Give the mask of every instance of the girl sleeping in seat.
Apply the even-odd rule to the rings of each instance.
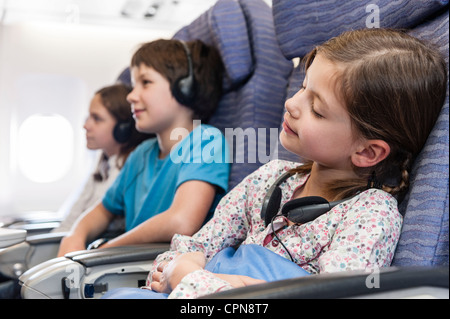
[[[401,230],[402,219],[396,205],[408,189],[409,172],[413,161],[423,146],[439,114],[445,98],[447,82],[446,62],[439,54],[417,39],[397,31],[377,29],[346,32],[311,51],[305,59],[306,77],[298,93],[285,102],[286,112],[280,139],[283,146],[304,160],[303,164],[278,160],[270,162],[247,177],[220,202],[212,219],[193,236],[174,235],[170,250],[158,256],[148,277],[146,289],[111,291],[110,298],[155,298],[155,292],[168,294],[168,298],[194,298],[220,291],[259,283],[267,279],[251,275],[256,268],[264,268],[265,263],[252,264],[252,257],[246,259],[251,271],[239,273],[239,268],[244,269],[242,259],[237,266],[238,271],[218,271],[209,267],[210,261],[231,247],[240,245],[237,253],[224,256],[224,260],[232,260],[240,249],[256,246],[292,261],[302,270],[312,274],[390,266]],[[295,223],[282,215],[275,216],[271,226],[266,226],[261,215],[263,200],[272,184],[287,171],[292,174],[280,186],[282,192],[281,205],[291,200],[311,196],[319,196],[331,201],[350,198],[308,223]],[[276,264],[265,269],[267,274],[281,272],[285,268]]]

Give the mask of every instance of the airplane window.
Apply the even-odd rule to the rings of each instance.
[[[63,116],[56,114],[36,114],[26,118],[19,128],[18,135],[17,156],[18,154],[18,165],[21,172],[29,179],[38,183],[49,183],[59,180],[67,174],[72,164],[74,144],[74,134],[73,129],[69,121]]]

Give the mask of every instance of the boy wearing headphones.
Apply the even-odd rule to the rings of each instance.
[[[100,235],[116,215],[126,216],[126,232],[102,245],[102,247],[120,246],[153,242],[169,242],[175,233],[191,235],[199,229],[227,189],[229,171],[228,146],[224,137],[218,129],[201,123],[207,122],[215,110],[221,96],[223,66],[219,53],[214,49],[197,40],[186,43],[176,40],[158,40],[142,45],[133,56],[131,63],[131,71],[134,88],[128,96],[138,131],[156,134],[156,138],[145,141],[130,155],[116,180],[100,203],[81,217],[61,243],[58,256],[77,250],[84,250],[87,244]]]

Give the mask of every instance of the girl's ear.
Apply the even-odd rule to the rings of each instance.
[[[386,158],[390,153],[390,146],[385,141],[381,140],[367,140],[361,147],[361,148],[351,155],[351,159],[353,164],[358,167],[370,167],[374,166]]]

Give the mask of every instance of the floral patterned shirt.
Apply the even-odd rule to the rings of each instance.
[[[277,218],[273,224],[278,237],[288,249],[296,264],[312,274],[336,272],[340,271],[369,269],[390,266],[401,230],[402,216],[398,211],[396,198],[380,189],[369,189],[344,202],[312,221],[301,225],[296,224],[289,226],[285,218]],[[172,240],[170,250],[158,256],[148,277],[146,288],[150,289],[151,276],[159,263],[172,260],[176,254],[192,251],[201,251],[205,254],[207,261],[224,248],[241,244],[254,244],[261,245],[289,260],[289,255],[277,239],[273,238],[271,226],[266,227],[260,215],[263,200],[269,188],[284,172],[299,165],[293,162],[274,160],[264,165],[248,176],[222,199],[217,207],[213,218],[192,236],[175,235]],[[232,289],[231,285],[206,270],[198,270],[185,276],[168,298],[195,298],[223,290]],[[309,175],[294,174],[281,185],[282,198],[280,207],[290,200],[296,189],[304,185]]]

